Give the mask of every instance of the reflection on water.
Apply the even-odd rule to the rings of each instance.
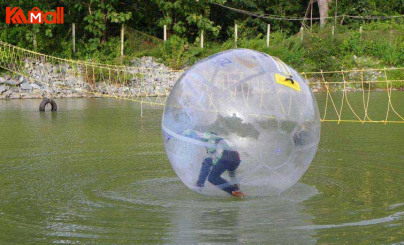
[[[398,243],[404,241],[404,148],[404,125],[344,124],[323,123],[321,140],[318,153],[309,169],[298,184],[288,191],[276,197],[238,199],[201,196],[187,189],[178,179],[170,167],[162,146],[160,126],[161,107],[144,107],[144,117],[140,117],[140,107],[136,103],[103,99],[59,99],[57,113],[38,113],[39,100],[21,100],[0,101],[0,243],[14,243],[21,244],[30,242],[75,244],[124,243],[265,243],[288,244],[339,243]],[[396,108],[404,115],[404,93],[394,94]],[[373,115],[385,112],[385,107],[377,105]],[[318,100],[320,104],[324,102],[325,97],[319,93]],[[362,97],[358,94],[358,104]]]
[[[378,224],[402,219],[402,216],[404,216],[404,212],[399,212],[392,215],[390,215],[386,217],[375,219],[367,220],[356,222],[345,223],[341,224],[321,225],[313,225],[307,226],[297,227],[297,229],[307,229],[312,230],[317,229],[321,229],[336,228],[350,226],[364,226]]]
[[[314,187],[299,183],[287,192],[275,197],[248,198],[241,200],[216,197],[215,198],[204,196],[188,191],[176,177],[135,182],[130,188],[124,188],[124,191],[116,191],[104,194],[103,197],[130,205],[147,205],[167,208],[169,220],[169,228],[165,240],[178,244],[184,241],[193,241],[199,243],[216,243],[261,242],[292,242],[302,244],[312,244],[315,240],[311,237],[316,232],[312,230],[303,230],[297,231],[292,227],[310,225],[310,216],[301,212],[303,201],[308,199],[319,193]],[[173,193],[183,193],[180,195],[173,195]]]

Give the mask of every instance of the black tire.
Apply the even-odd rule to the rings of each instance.
[[[53,112],[57,111],[57,105],[55,101],[51,99],[47,98],[44,98],[40,104],[39,109],[39,111],[45,111],[46,106],[47,104],[51,104],[51,111]]]

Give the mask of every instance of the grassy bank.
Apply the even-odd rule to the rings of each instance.
[[[269,47],[266,46],[266,36],[251,29],[241,29],[237,43],[232,39],[222,42],[216,41],[213,37],[205,36],[204,48],[200,48],[200,39],[190,40],[173,35],[165,43],[160,39],[142,33],[128,27],[125,31],[125,59],[120,58],[120,37],[112,37],[99,48],[94,48],[89,42],[77,42],[77,53],[72,56],[72,46],[70,41],[61,41],[63,49],[58,51],[44,50],[44,52],[60,57],[86,60],[112,64],[130,64],[130,60],[135,57],[152,56],[174,69],[182,69],[190,66],[200,59],[218,52],[234,48],[247,48],[257,50],[278,57],[299,71],[340,70],[348,70],[354,68],[404,67],[404,23],[398,22],[375,22],[362,25],[362,33],[359,33],[359,25],[338,26],[333,36],[331,26],[320,30],[316,25],[311,32],[305,29],[304,33],[297,33],[292,35],[279,31],[271,33]]]
[[[335,71],[355,69],[381,68],[388,67],[404,67],[404,24],[400,22],[375,22],[363,25],[360,33],[358,25],[338,26],[333,35],[331,27],[322,29],[315,26],[311,31],[306,30],[294,35],[288,35],[284,32],[279,31],[271,33],[269,46],[266,45],[266,37],[250,29],[246,29],[240,33],[237,43],[232,39],[222,42],[217,42],[206,37],[204,48],[200,48],[200,42],[198,38],[192,41],[172,35],[167,42],[129,28],[125,31],[125,55],[122,59],[120,52],[120,37],[113,37],[100,48],[93,48],[90,43],[78,42],[77,47],[78,52],[72,56],[72,44],[67,41],[62,41],[63,50],[50,54],[64,58],[68,58],[112,64],[123,64],[130,65],[134,57],[149,56],[155,57],[157,61],[165,64],[174,69],[185,69],[201,59],[221,51],[236,48],[245,48],[257,50],[278,57],[300,72],[322,71]],[[404,76],[404,70],[390,71],[388,75],[389,80],[402,80]],[[384,74],[368,74],[365,79],[384,80]],[[404,82],[398,81],[393,83],[394,88],[404,87]],[[326,80],[342,81],[340,77],[330,75]],[[374,86],[385,86],[385,84],[375,84]]]
[[[272,33],[269,47],[266,46],[265,37],[260,36],[254,37],[243,37],[238,40],[237,45],[233,40],[229,40],[223,43],[206,43],[203,49],[199,47],[199,40],[192,44],[183,39],[173,36],[164,44],[160,45],[154,49],[149,49],[134,55],[148,55],[153,56],[175,69],[179,69],[185,66],[191,65],[198,60],[214,53],[237,47],[257,50],[280,58],[285,62],[300,71],[336,70],[356,68],[378,68],[386,66],[404,66],[404,29],[403,25],[397,25],[395,29],[379,29],[374,29],[374,25],[363,26],[362,34],[355,30],[341,30],[333,36],[330,29],[319,30],[310,32],[299,33],[292,36],[288,36],[281,32]]]
[[[280,31],[271,33],[269,47],[266,46],[266,37],[253,31],[241,33],[237,42],[232,39],[222,42],[217,42],[208,39],[204,44],[204,48],[200,48],[200,42],[198,38],[192,42],[174,35],[170,37],[167,42],[143,36],[139,33],[129,31],[125,43],[125,58],[120,58],[120,51],[119,38],[114,38],[107,42],[102,49],[91,51],[83,45],[75,58],[114,64],[118,63],[129,64],[134,57],[149,56],[155,57],[159,61],[174,69],[183,69],[190,66],[201,59],[218,52],[234,48],[245,48],[257,50],[278,57],[300,72],[321,71],[334,71],[356,69],[394,67],[404,67],[404,24],[395,22],[375,23],[363,24],[361,34],[358,26],[339,26],[333,36],[331,27],[323,29],[315,28],[311,31],[305,30],[303,34],[288,35]],[[404,76],[404,72],[400,70],[389,74],[389,80],[401,80]],[[403,87],[404,83],[396,82],[394,87]],[[376,76],[376,79],[384,79],[383,76]],[[68,51],[66,56],[70,56]]]

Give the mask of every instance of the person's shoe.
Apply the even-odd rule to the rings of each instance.
[[[200,188],[204,187],[204,184],[196,183],[196,186]]]
[[[234,192],[233,190],[232,195],[236,197],[241,197],[242,198],[247,197],[245,196],[247,195],[239,190],[235,191]]]

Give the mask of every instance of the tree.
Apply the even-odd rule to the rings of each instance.
[[[320,17],[320,27],[324,28],[323,27],[325,26],[326,20],[328,18],[328,14],[329,8],[328,4],[332,2],[332,0],[317,0],[318,5],[319,9]]]
[[[220,0],[198,1],[200,0],[172,0],[168,1],[164,0],[154,0],[161,11],[162,17],[159,21],[159,26],[167,25],[174,33],[175,34],[184,37],[193,37],[199,34],[199,30],[211,31],[216,37],[220,30],[220,26],[215,26],[213,21],[209,19],[211,4],[217,2],[222,3],[222,1]]]
[[[88,5],[88,14],[83,20],[87,22],[85,29],[94,35],[93,41],[97,42],[101,39],[101,43],[106,42],[108,37],[107,28],[108,21],[112,23],[123,23],[131,18],[131,12],[117,11],[119,3],[118,0],[112,0],[108,1],[102,0],[91,0],[87,3]]]

